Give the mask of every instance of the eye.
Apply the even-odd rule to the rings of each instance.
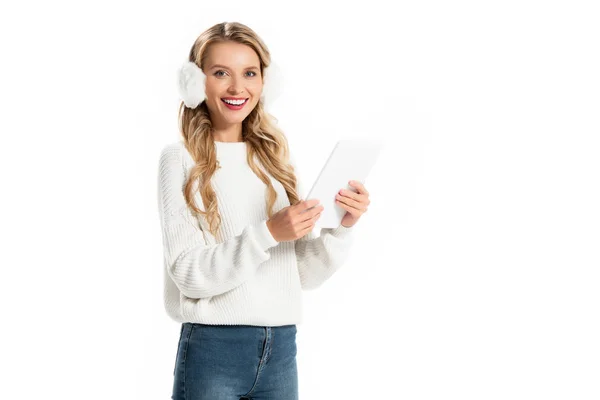
[[[214,73],[215,76],[221,77],[224,75],[219,75],[219,73],[226,73],[226,72],[222,70],[219,70]],[[247,73],[254,74],[250,76],[253,77],[257,75],[256,72],[252,71],[247,71],[249,72]]]

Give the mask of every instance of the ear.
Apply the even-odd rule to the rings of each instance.
[[[263,88],[261,96],[265,105],[265,108],[269,109],[271,105],[280,95],[283,91],[284,81],[282,71],[276,63],[272,61],[268,67],[264,69]]]

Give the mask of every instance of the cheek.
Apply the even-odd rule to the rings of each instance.
[[[207,78],[205,82],[205,89],[208,94],[209,90],[211,92],[217,94],[227,90],[230,84],[227,79],[220,79],[213,77],[207,77]]]
[[[220,85],[213,83],[207,83],[205,87],[205,91],[208,97],[212,96],[217,95],[222,92],[222,88],[221,90]]]
[[[262,82],[258,81],[257,82],[252,84],[249,88],[254,94],[258,94],[262,92],[263,86]]]

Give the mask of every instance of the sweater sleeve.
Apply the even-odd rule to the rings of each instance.
[[[337,271],[347,259],[354,240],[355,225],[348,228],[340,224],[337,228],[321,228],[320,232],[320,236],[316,236],[312,231],[295,241],[295,250],[301,284],[302,289],[309,290],[319,287]],[[297,190],[300,197],[305,196],[303,186],[294,157],[290,153],[290,162],[295,170],[297,181]]]
[[[259,265],[271,257],[269,249],[279,243],[272,236],[264,220],[246,226],[240,234],[221,243],[213,245],[207,245],[200,225],[186,204],[184,195],[185,175],[182,160],[182,148],[178,145],[168,145],[161,151],[158,169],[158,204],[161,226],[165,268],[182,294],[190,298],[207,298],[227,292],[242,284],[255,273]]]

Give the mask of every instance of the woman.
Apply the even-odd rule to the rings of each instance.
[[[354,226],[369,204],[368,191],[359,183],[353,185],[359,192],[345,191],[338,196],[340,206],[348,211],[338,228],[322,228],[320,237],[311,233],[323,208],[317,199],[300,201],[299,190],[285,135],[275,125],[264,109],[263,88],[269,77],[270,54],[262,40],[247,26],[237,23],[220,23],[198,36],[188,56],[194,78],[182,72],[183,87],[179,118],[183,140],[166,145],[159,156],[158,199],[164,250],[164,304],[169,317],[182,324],[174,371],[173,400],[266,399],[290,400],[299,398],[296,359],[296,324],[301,322],[301,290],[317,288],[342,265],[351,247]],[[200,75],[203,79],[200,87],[192,85]]]

